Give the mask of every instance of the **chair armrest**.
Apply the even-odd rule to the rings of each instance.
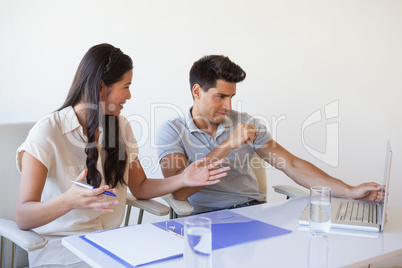
[[[281,194],[283,194],[291,198],[295,198],[309,195],[310,194],[305,191],[300,189],[293,186],[287,185],[275,185],[273,187],[275,191]]]
[[[4,237],[9,240],[13,242],[24,250],[30,252],[42,248],[47,244],[47,240],[43,237],[37,233],[31,230],[20,230],[15,221],[4,219],[0,219],[0,236]]]
[[[169,207],[155,200],[150,199],[146,200],[141,200],[137,199],[133,196],[131,192],[128,192],[127,195],[126,200],[126,204],[132,206],[142,209],[152,214],[159,216],[163,216],[169,214]]]
[[[167,194],[169,195],[162,196],[162,199],[166,201],[173,210],[179,217],[191,215],[194,209],[188,201],[180,201],[175,199],[172,194]]]

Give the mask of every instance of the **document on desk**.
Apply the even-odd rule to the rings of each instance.
[[[136,225],[125,227],[84,235],[81,238],[104,252],[127,267],[136,267],[158,261],[165,260],[181,256],[183,253],[184,244],[183,239],[166,231],[156,227],[151,224],[144,224],[142,225]]]
[[[292,231],[285,229],[241,215],[230,210],[223,210],[197,215],[211,219],[212,227],[211,225],[212,233],[212,249],[214,250],[228,247],[257,240],[270,238],[281,235],[287,234]],[[184,218],[179,219],[175,219],[176,225],[176,229],[179,230],[182,228],[184,222]],[[161,229],[165,229],[165,222],[152,223]],[[190,217],[196,217],[196,215]]]

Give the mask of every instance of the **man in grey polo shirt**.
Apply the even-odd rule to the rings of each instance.
[[[234,63],[227,57],[215,55],[211,55],[202,58],[194,63],[190,71],[190,83],[194,104],[185,115],[166,122],[162,125],[157,134],[158,153],[163,175],[167,177],[180,173],[191,163],[206,156],[212,161],[226,157],[224,165],[232,167],[228,174],[216,185],[200,187],[182,188],[172,194],[178,200],[188,200],[194,208],[194,212],[198,213],[244,205],[251,205],[259,203],[266,198],[258,189],[258,184],[250,162],[255,153],[276,168],[281,170],[297,183],[307,188],[316,185],[321,185],[331,187],[333,196],[355,199],[375,200],[380,201],[382,187],[375,183],[364,183],[356,187],[350,186],[340,180],[330,176],[310,163],[303,160],[293,155],[273,140],[263,124],[248,114],[235,111],[231,109],[231,99],[236,93],[236,83],[243,81],[247,75],[242,68]]]

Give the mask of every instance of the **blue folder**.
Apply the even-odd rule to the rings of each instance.
[[[290,233],[292,231],[263,222],[246,217],[229,210],[225,210],[196,215],[190,217],[195,217],[200,216],[210,218],[212,222],[211,228],[212,232],[212,249],[214,250],[228,247],[240,244],[273,237]],[[180,234],[183,227],[184,218],[173,220],[175,223],[175,233]],[[152,224],[166,231],[166,221],[154,223]]]

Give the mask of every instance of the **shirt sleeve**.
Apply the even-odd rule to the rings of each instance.
[[[42,120],[35,124],[28,134],[27,138],[21,146],[17,149],[16,156],[16,161],[17,167],[20,173],[22,170],[22,160],[24,152],[27,152],[37,159],[39,161],[49,170],[53,158],[53,154],[50,148],[48,139],[47,139],[49,131],[48,129],[50,126],[48,125],[46,120]]]
[[[181,133],[180,135],[180,128],[174,125],[171,121],[167,121],[160,126],[156,135],[156,144],[159,161],[164,157],[170,154],[177,153],[181,153],[186,155],[186,154],[183,148],[181,140],[181,136],[185,134]]]
[[[258,134],[256,138],[253,143],[255,151],[256,151],[268,142],[272,140],[272,137],[267,128],[260,120],[253,117],[252,116],[252,120],[251,124],[253,124],[256,129]]]

